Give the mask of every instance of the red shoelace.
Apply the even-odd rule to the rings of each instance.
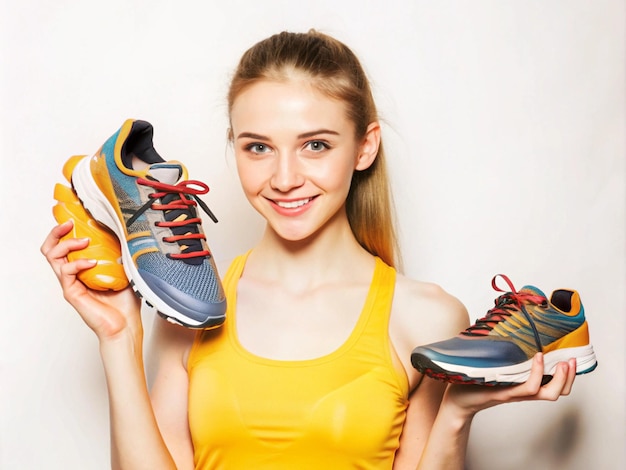
[[[542,305],[547,303],[547,299],[543,296],[530,292],[524,291],[520,292],[516,291],[510,279],[506,275],[498,274],[492,278],[492,285],[493,289],[504,294],[499,296],[495,301],[495,306],[487,312],[485,316],[479,319],[471,326],[460,334],[470,336],[482,336],[486,335],[499,323],[507,320],[514,311],[522,311],[529,321],[534,331],[535,330],[534,323],[529,317],[528,313],[522,307],[523,304],[530,303],[537,305]],[[497,282],[498,278],[502,278],[507,284],[511,291],[507,291],[498,287]],[[535,334],[537,341],[538,339],[537,334]]]
[[[209,192],[209,188],[206,184],[196,180],[188,180],[172,185],[153,180],[138,177],[137,184],[151,187],[158,191],[149,195],[150,199],[133,214],[127,221],[127,227],[133,223],[149,208],[156,211],[164,211],[166,221],[156,222],[156,226],[170,228],[174,235],[162,238],[166,242],[177,242],[184,248],[181,253],[167,255],[174,259],[185,259],[209,256],[210,252],[203,247],[201,240],[206,240],[205,236],[199,229],[202,219],[196,215],[195,207],[199,205],[203,210],[214,222],[219,221],[208,207],[198,196]]]

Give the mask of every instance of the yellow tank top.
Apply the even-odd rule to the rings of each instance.
[[[251,354],[239,343],[235,326],[237,285],[245,264],[247,254],[235,259],[223,279],[228,303],[227,320],[220,329],[198,332],[190,353],[188,368],[190,382],[189,397],[189,421],[196,469],[256,470],[351,469],[391,469],[398,446],[408,403],[408,380],[402,367],[394,365],[388,331],[388,324],[395,283],[395,270],[377,258],[371,286],[359,319],[347,340],[332,353],[315,359],[290,361],[268,359]]]

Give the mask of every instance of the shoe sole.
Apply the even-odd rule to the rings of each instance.
[[[424,353],[417,351],[411,355],[412,365],[420,372],[432,378],[452,383],[465,384],[474,384],[492,386],[516,385],[526,381],[530,375],[533,359],[517,364],[509,366],[488,368],[477,368],[448,363],[436,360],[432,360]],[[566,361],[575,357],[577,362],[576,374],[579,375],[591,372],[597,367],[597,361],[593,348],[590,344],[585,346],[559,349],[544,353],[544,384],[550,381],[554,374],[558,363]]]
[[[162,300],[160,296],[153,292],[143,279],[137,270],[125,240],[125,229],[117,216],[112,216],[116,211],[98,187],[91,172],[90,165],[90,158],[86,158],[78,162],[72,173],[72,184],[82,204],[96,220],[108,227],[114,232],[120,241],[122,256],[122,264],[132,287],[136,294],[141,298],[151,307],[155,308],[160,316],[171,322],[190,328],[199,328],[206,329],[218,327],[225,321],[225,315],[211,316],[202,322],[195,320],[184,315]],[[181,310],[186,310],[186,306],[181,305]]]
[[[76,277],[93,290],[104,291],[112,290],[117,291],[128,287],[128,282],[121,261],[121,251],[118,239],[108,228],[94,220],[81,204],[76,194],[70,187],[57,183],[54,188],[54,198],[57,202],[53,209],[53,214],[57,222],[61,224],[69,220],[73,220],[73,228],[71,232],[64,236],[63,240],[70,238],[89,238],[91,243],[84,249],[68,253],[67,257],[69,261],[75,261],[79,259],[98,259],[98,264],[92,268],[81,271]],[[71,181],[71,174],[77,163],[86,156],[79,155],[69,158],[63,168],[63,173],[69,183]]]

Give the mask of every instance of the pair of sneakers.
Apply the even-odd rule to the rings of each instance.
[[[559,362],[576,358],[576,375],[593,371],[598,364],[589,337],[589,330],[579,292],[569,289],[560,289],[553,291],[549,299],[539,288],[528,285],[517,292],[509,278],[503,275],[496,275],[492,280],[492,287],[503,294],[496,299],[494,307],[471,326],[453,338],[415,348],[411,356],[412,365],[420,372],[432,378],[452,383],[488,385],[512,385],[524,382],[529,377],[534,355],[539,352],[544,353],[544,384],[551,379]],[[497,286],[498,279],[504,280],[509,287],[508,291]]]
[[[88,237],[92,240],[86,249],[68,254],[70,260],[81,258],[98,259],[98,265],[80,273],[79,278],[91,288],[99,290],[119,290],[131,284],[138,294],[168,320],[193,328],[209,328],[218,326],[224,322],[226,304],[224,292],[196,210],[197,204],[216,222],[215,217],[198,196],[209,191],[205,183],[187,180],[187,170],[180,162],[163,160],[153,147],[153,127],[145,121],[127,120],[93,157],[73,156],[64,166],[63,173],[74,189],[57,183],[54,193],[57,203],[52,210],[59,224],[73,218],[74,229],[67,237]],[[493,288],[503,293],[483,318],[454,338],[418,347],[413,350],[410,361],[417,370],[433,378],[454,383],[493,385],[509,385],[523,382],[529,377],[533,356],[538,352],[544,352],[546,381],[553,374],[558,362],[574,357],[577,361],[576,374],[591,372],[597,365],[579,292],[568,289],[555,290],[549,298],[535,286],[525,286],[518,293],[505,275],[497,275],[492,281]],[[507,282],[510,291],[501,290],[496,284],[498,277]]]
[[[222,285],[197,212],[199,205],[215,223],[215,216],[198,196],[208,192],[209,188],[202,182],[188,179],[186,167],[178,161],[165,161],[153,147],[153,126],[145,121],[128,119],[103,145],[92,157],[74,156],[67,161],[63,169],[64,176],[71,184],[71,188],[60,183],[55,186],[54,195],[57,202],[52,212],[59,223],[72,219],[75,227],[66,237],[90,238],[89,247],[67,255],[71,261],[79,258],[98,259],[98,265],[79,273],[79,279],[94,290],[119,290],[131,285],[137,294],[169,321],[191,328],[210,328],[220,326],[225,320],[226,301]]]

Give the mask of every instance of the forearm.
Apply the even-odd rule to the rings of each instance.
[[[463,470],[465,466],[465,460],[472,419],[471,415],[465,416],[461,415],[444,399],[439,409],[417,468],[419,470]]]
[[[153,411],[145,378],[141,339],[123,335],[117,339],[101,342],[100,348],[108,387],[111,433],[111,447],[112,469],[132,470],[144,469],[149,470],[176,469],[176,466],[162,438]]]

